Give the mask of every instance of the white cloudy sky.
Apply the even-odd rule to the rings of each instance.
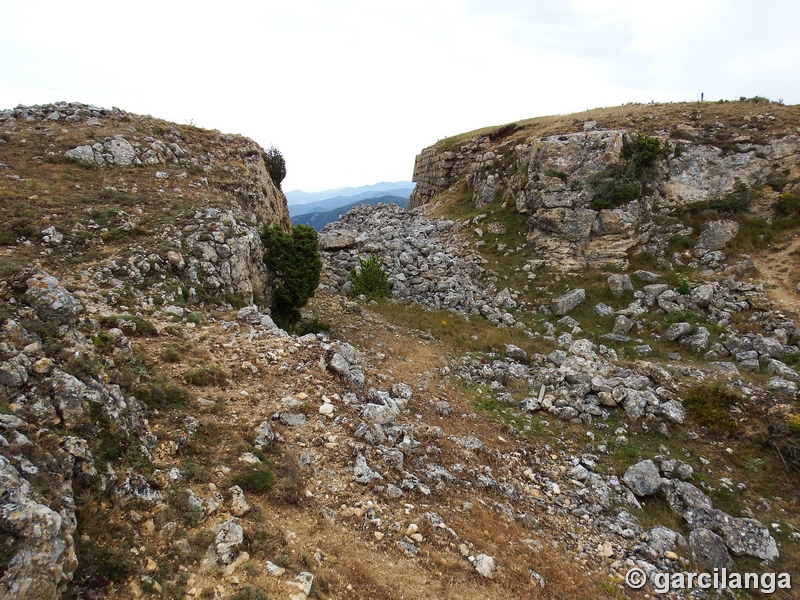
[[[800,103],[800,34],[800,2],[793,0],[560,0],[397,0],[215,1],[42,1],[0,0],[0,108],[65,100],[85,102],[247,135],[265,146],[275,144],[286,156],[288,173],[283,189],[316,190],[411,178],[415,153],[441,138],[481,127],[532,117],[635,102],[696,100],[761,95],[790,104]]]

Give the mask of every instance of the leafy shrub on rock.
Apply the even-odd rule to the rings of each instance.
[[[356,296],[364,295],[369,300],[385,298],[390,298],[392,294],[391,289],[388,283],[388,274],[384,271],[379,256],[372,256],[367,259],[359,259],[359,267],[350,271],[349,278],[352,294]]]
[[[306,225],[296,225],[290,235],[276,226],[265,227],[260,235],[265,249],[264,260],[269,269],[274,272],[276,277],[271,310],[272,318],[280,327],[287,327],[301,320],[299,311],[313,295],[319,283],[322,264],[319,253],[317,232],[311,227]]]
[[[631,140],[625,136],[623,140],[623,146],[620,156],[621,160],[611,165],[594,177],[592,183],[595,189],[595,195],[591,203],[591,209],[598,210],[613,208],[642,197],[647,192],[647,188],[656,177],[658,163],[663,154],[665,149],[659,138],[645,135],[640,135]]]

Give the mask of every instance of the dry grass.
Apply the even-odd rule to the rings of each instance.
[[[689,122],[695,127],[713,124],[719,120],[731,126],[737,126],[747,123],[768,135],[777,137],[795,133],[794,129],[800,120],[800,105],[787,106],[759,101],[735,102],[702,102],[632,104],[616,107],[599,108],[571,114],[538,117],[519,121],[508,125],[487,127],[467,132],[438,141],[436,145],[445,148],[455,147],[474,138],[493,135],[509,142],[516,143],[530,138],[583,131],[585,121],[596,121],[599,128],[610,129],[624,128],[639,134],[651,134],[669,127],[676,123]],[[742,119],[746,114],[752,117],[766,112],[774,116],[775,120],[751,121],[747,122]]]
[[[15,254],[20,261],[36,256],[53,271],[70,270],[73,265],[115,256],[123,256],[131,244],[147,239],[149,252],[155,251],[157,242],[152,235],[170,224],[179,226],[190,221],[196,207],[206,198],[213,206],[229,203],[237,181],[244,173],[244,166],[238,154],[229,151],[244,138],[235,136],[223,141],[216,132],[189,126],[176,126],[151,117],[131,116],[125,124],[108,118],[103,127],[87,127],[84,123],[18,124],[19,131],[10,131],[12,122],[5,122],[0,129],[7,142],[0,145],[0,161],[8,166],[0,180],[0,245],[14,245],[21,237],[37,242],[43,229],[53,225],[66,236],[65,244],[53,247],[51,255],[39,256],[40,248],[15,246]],[[93,141],[100,141],[120,133],[130,136],[153,136],[160,140],[166,135],[177,133],[181,136],[179,143],[194,154],[201,145],[205,151],[216,150],[218,163],[207,173],[202,167],[165,164],[131,167],[104,168],[80,164],[60,154],[69,149]],[[89,225],[91,219],[99,227],[73,231],[75,224]],[[155,179],[156,170],[168,172],[169,179]],[[209,185],[196,185],[202,176],[208,179]],[[134,227],[122,226],[132,218],[137,222]],[[4,175],[16,175],[17,180]]]

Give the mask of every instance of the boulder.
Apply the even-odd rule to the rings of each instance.
[[[710,284],[702,284],[692,289],[690,297],[693,303],[700,307],[707,308],[713,300],[714,292],[714,287]]]
[[[62,508],[62,514],[39,502],[27,482],[4,456],[0,454],[0,529],[11,535],[12,545],[4,547],[5,563],[0,582],[0,589],[4,598],[26,600],[43,599],[54,600],[61,597],[61,593],[78,565],[72,535],[75,528],[75,515],[68,507]]]
[[[550,308],[553,314],[558,316],[562,316],[567,314],[582,303],[585,299],[585,290],[578,288],[570,291],[552,300]]]
[[[708,496],[691,483],[677,480],[667,480],[662,482],[662,491],[664,491],[667,502],[671,509],[676,513],[684,517],[688,511],[696,511],[700,509],[713,509],[712,503]]]
[[[648,544],[656,553],[659,557],[663,557],[666,552],[673,552],[679,545],[682,546],[686,544],[686,541],[682,535],[664,526],[655,526],[647,532],[647,540]]]
[[[27,290],[25,294],[26,298],[34,308],[42,321],[60,324],[69,324],[74,323],[78,315],[82,312],[83,308],[76,298],[62,286],[59,280],[45,272],[38,272],[26,281]]]
[[[689,543],[696,565],[701,568],[708,569],[713,569],[732,568],[733,562],[722,538],[706,528],[694,529],[690,534]]]
[[[634,287],[628,274],[611,274],[607,281],[609,288],[614,295],[618,297],[622,296],[623,293],[627,291],[633,291]]]
[[[720,250],[731,240],[735,237],[739,229],[739,225],[736,221],[728,220],[718,220],[704,223],[701,230],[700,237],[696,247],[700,249],[713,250]]]
[[[494,576],[496,569],[495,561],[491,556],[484,554],[479,554],[475,559],[475,568],[478,573],[485,578],[492,579]]]
[[[616,318],[612,329],[612,333],[619,335],[624,335],[628,333],[634,325],[634,321],[628,317],[620,314]]]
[[[356,245],[357,233],[349,230],[334,229],[327,231],[323,234],[319,235],[319,249],[323,251],[331,251],[347,249]]]
[[[693,335],[684,336],[678,340],[678,344],[682,347],[696,353],[700,352],[707,349],[709,345],[710,335],[709,331],[704,327],[698,327]]]
[[[275,440],[275,434],[269,422],[268,421],[264,421],[255,428],[256,437],[255,440],[255,444],[265,449],[271,448]]]
[[[523,361],[527,359],[527,353],[522,349],[512,344],[508,344],[505,349],[506,357],[512,359],[516,360]]]
[[[374,480],[379,480],[384,478],[381,475],[370,468],[367,463],[365,457],[361,454],[359,454],[356,459],[352,477],[353,481],[361,485],[367,485]]]
[[[675,400],[670,400],[660,404],[658,408],[660,413],[666,418],[673,423],[682,424],[685,419],[685,410],[682,404]]]
[[[639,496],[648,496],[654,494],[661,488],[662,482],[658,468],[652,460],[648,459],[635,464],[628,468],[622,479],[634,493]]]
[[[691,324],[686,322],[678,322],[670,325],[662,336],[662,339],[668,341],[674,341],[691,333],[693,328]]]
[[[235,560],[239,553],[239,548],[244,541],[244,531],[237,519],[230,519],[219,524],[215,527],[216,537],[214,542],[208,547],[207,558],[211,564],[226,565],[230,564]]]
[[[594,307],[593,312],[600,317],[607,317],[612,315],[616,312],[614,309],[606,304],[602,303],[599,303]]]
[[[770,561],[778,557],[779,553],[776,542],[765,526],[755,519],[749,518],[737,518],[725,514],[715,528],[724,539],[727,546],[734,554],[751,556],[763,560]]]

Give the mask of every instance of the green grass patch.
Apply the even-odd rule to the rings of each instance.
[[[695,423],[705,428],[712,434],[723,437],[731,437],[737,433],[737,424],[728,411],[736,404],[741,402],[742,398],[730,388],[717,383],[704,383],[690,389],[684,397],[683,402],[690,416]]]

